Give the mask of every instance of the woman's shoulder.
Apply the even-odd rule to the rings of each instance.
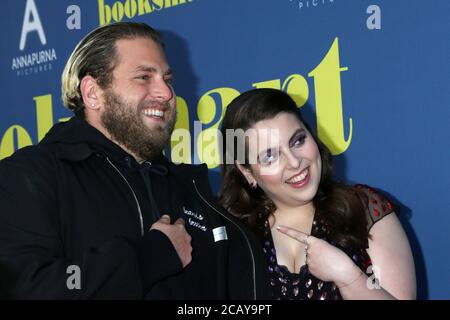
[[[368,224],[367,229],[370,230],[374,224],[393,212],[394,212],[394,208],[391,202],[382,195],[380,191],[370,186],[362,184],[357,184],[353,186],[357,191],[362,199],[365,209],[366,215],[368,220]]]

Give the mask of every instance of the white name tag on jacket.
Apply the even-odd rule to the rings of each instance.
[[[220,227],[215,228],[211,231],[213,231],[214,241],[216,242],[228,239],[225,225]]]

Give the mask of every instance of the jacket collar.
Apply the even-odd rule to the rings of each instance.
[[[43,145],[52,145],[58,158],[75,162],[86,160],[94,154],[101,154],[106,156],[117,163],[125,165],[132,169],[140,169],[141,165],[135,161],[134,157],[124,150],[118,145],[110,140],[98,130],[83,119],[79,117],[72,117],[69,121],[61,123],[55,124],[40,143]],[[170,162],[162,154],[155,159],[152,159],[151,164],[155,172],[163,175],[167,174]]]

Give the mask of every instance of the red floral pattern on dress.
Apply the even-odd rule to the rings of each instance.
[[[367,202],[366,213],[369,219],[370,217],[369,224],[369,229],[373,224],[392,212],[393,212],[393,205],[381,194],[375,190],[375,189],[365,185],[356,185],[355,188],[363,192],[366,196],[368,201]]]

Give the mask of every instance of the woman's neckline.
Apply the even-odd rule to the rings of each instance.
[[[274,263],[276,267],[277,265],[280,269],[284,269],[285,272],[292,276],[293,275],[297,275],[299,276],[305,271],[303,270],[307,268],[307,264],[305,263],[301,265],[298,271],[292,272],[290,271],[286,265],[280,264],[278,262],[277,252],[273,238],[269,221],[267,224],[268,226],[268,233],[270,244],[273,249],[274,259]],[[313,236],[316,236],[316,230],[317,220],[317,215],[315,212],[313,219],[313,220],[309,234]]]

